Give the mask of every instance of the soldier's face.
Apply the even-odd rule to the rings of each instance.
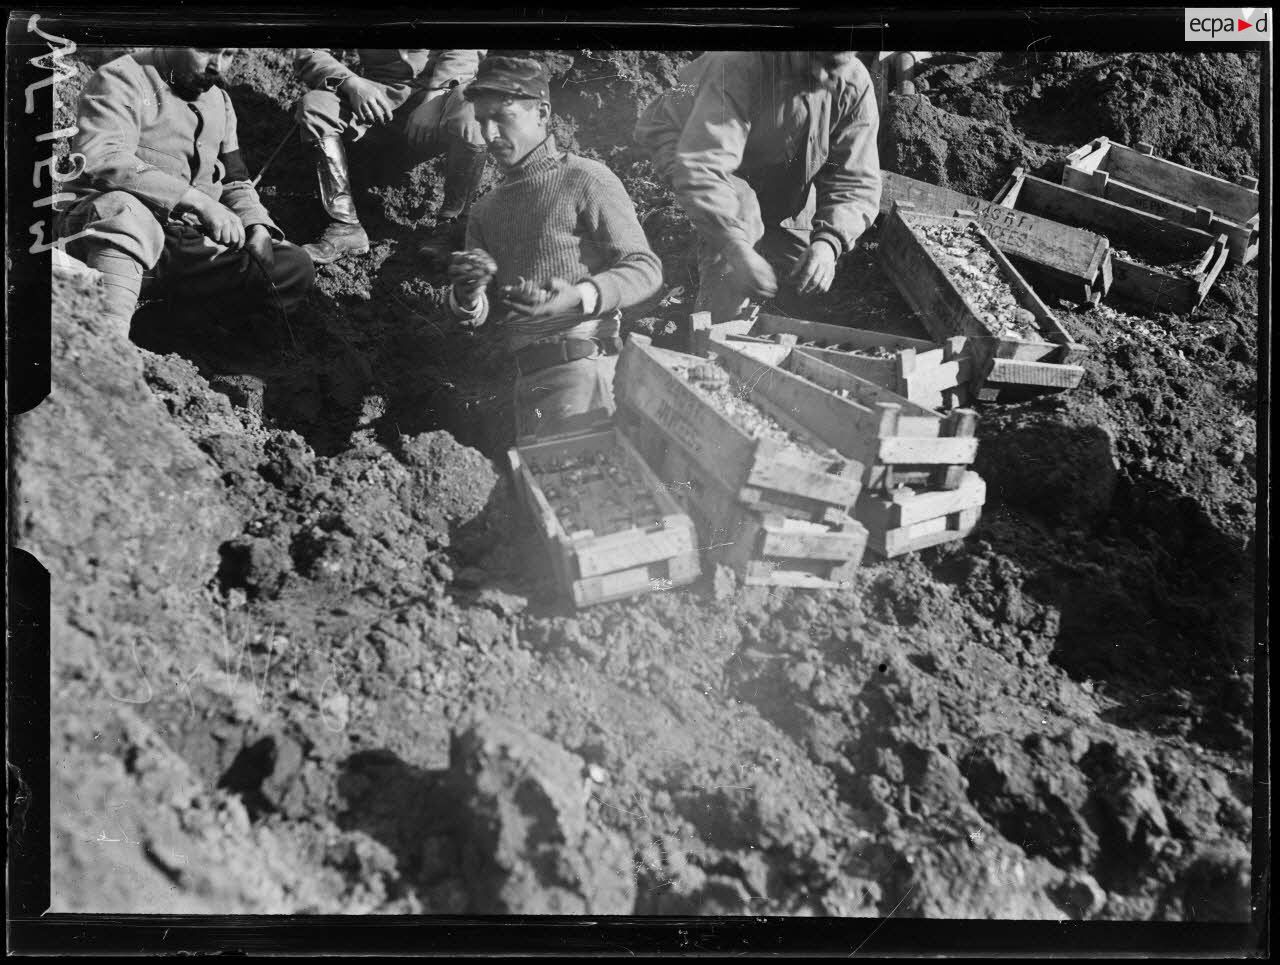
[[[548,103],[530,98],[512,98],[497,94],[482,94],[474,102],[475,116],[490,152],[501,165],[511,167],[518,163],[545,138],[550,117],[550,107]]]
[[[856,54],[850,51],[844,51],[818,56],[812,63],[812,76],[817,86],[834,92],[842,80],[846,81],[851,80]]]
[[[179,95],[188,98],[197,97],[215,85],[238,51],[234,48],[173,48],[170,53],[171,82]]]

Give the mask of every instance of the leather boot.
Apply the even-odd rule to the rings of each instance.
[[[340,136],[335,135],[321,138],[308,144],[313,156],[316,167],[321,203],[331,220],[318,241],[303,246],[316,265],[330,264],[350,255],[368,253],[369,239],[358,219],[352,195],[346,152]]]
[[[442,202],[436,225],[418,251],[423,257],[440,261],[447,260],[452,252],[463,247],[465,240],[465,215],[480,185],[487,159],[487,152],[461,143],[451,146],[447,159]]]
[[[100,247],[88,253],[85,264],[100,273],[102,285],[102,320],[108,332],[127,339],[129,335],[132,317],[137,308],[142,281],[143,271],[142,265],[132,256],[108,247]]]

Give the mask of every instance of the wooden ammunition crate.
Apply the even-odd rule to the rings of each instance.
[[[976,414],[963,408],[946,417],[913,402],[867,379],[794,349],[778,366],[767,365],[737,350],[734,344],[720,343],[713,348],[715,359],[751,389],[760,406],[786,426],[793,424],[865,467],[862,487],[881,487],[909,479],[919,485],[958,486],[961,472],[977,457]]]
[[[926,214],[954,216],[964,213],[978,221],[982,228],[1038,289],[1080,304],[1096,304],[1106,293],[1113,280],[1108,240],[1097,233],[1067,225],[946,188],[891,172],[882,171],[881,214],[887,214],[894,204]]]
[[[615,429],[602,432],[559,436],[508,450],[508,456],[515,486],[524,507],[533,517],[549,555],[556,581],[579,607],[687,584],[701,575],[696,531],[692,522],[624,436]],[[553,502],[542,482],[552,474],[544,468],[559,460],[593,458],[608,451],[614,460],[623,460],[631,477],[638,482],[657,509],[648,519],[635,520],[611,533],[597,520],[602,492],[614,486],[607,471],[581,471],[578,477],[560,480],[566,491]],[[556,512],[558,504],[571,502],[587,523],[596,522],[599,534],[592,527],[569,533]]]
[[[767,438],[755,439],[714,405],[709,397],[676,374],[673,368],[699,362],[694,357],[655,348],[646,337],[631,335],[620,356],[613,386],[619,410],[629,410],[653,425],[658,432],[680,444],[708,475],[719,480],[726,489],[752,505],[772,507],[790,517],[822,521],[829,513],[846,514],[857,499],[865,466],[847,459],[792,419],[778,418],[779,413],[771,409],[767,413],[806,442],[804,449]],[[746,400],[764,410],[758,386],[750,386]]]
[[[1100,136],[1066,157],[1062,177],[1063,185],[1217,236],[1225,234],[1228,240],[1228,255],[1233,262],[1244,264],[1256,257],[1259,234],[1259,195],[1256,178],[1245,177],[1237,184],[1155,156],[1151,145],[1140,141],[1135,150]]]
[[[867,530],[849,515],[829,508],[821,520],[797,519],[761,501],[745,501],[719,478],[705,469],[703,463],[648,418],[624,406],[618,410],[618,424],[696,522],[708,562],[730,567],[746,585],[762,585],[809,589],[834,589],[849,581],[860,563],[867,544]]]
[[[1109,298],[1126,302],[1144,312],[1188,313],[1200,304],[1227,261],[1227,236],[1213,234],[1065,186],[1034,177],[1019,167],[997,196],[997,201],[1008,208],[1023,210],[1104,233],[1112,244],[1113,280]],[[1163,266],[1195,262],[1186,275]],[[1117,247],[1132,253],[1132,258],[1116,251]]]
[[[1075,342],[981,227],[971,219],[943,218],[895,210],[890,211],[881,233],[880,249],[884,268],[932,335],[940,340],[959,335],[967,337],[966,348],[972,358],[971,391],[984,402],[1076,387],[1083,377],[1084,369],[1078,363],[1087,353],[1087,348]],[[1000,337],[993,332],[930,252],[914,225],[945,223],[971,226],[1010,286],[1019,305],[1033,314],[1041,340]]]
[[[950,338],[939,344],[924,340],[761,313],[746,335],[724,334],[720,339],[742,353],[779,365],[791,352],[785,349],[768,358],[752,341],[787,346],[873,382],[916,404],[935,409],[945,406],[962,405],[967,401],[970,364],[963,337]],[[885,353],[878,357],[866,353],[874,351]]]
[[[986,494],[986,484],[977,473],[969,471],[964,473],[959,485],[952,490],[922,490],[908,487],[894,489],[888,492],[864,491],[855,510],[855,517],[866,527],[868,534],[868,550],[877,556],[889,558],[961,538],[969,534],[979,521]]]

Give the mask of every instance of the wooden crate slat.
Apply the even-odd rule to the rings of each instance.
[[[901,418],[912,420],[911,433],[930,434],[930,426],[935,427],[932,434],[937,434],[936,428],[941,420],[937,413],[859,375],[839,367],[802,349],[798,349],[787,358],[785,364],[787,371],[818,386],[828,394],[841,391],[849,393],[848,401],[871,413],[877,403],[887,402],[901,406]],[[878,414],[873,417],[878,422]]]
[[[649,532],[623,532],[596,537],[590,544],[576,550],[579,574],[585,578],[653,562],[695,550],[693,535],[689,528],[672,528]]]
[[[788,570],[767,561],[753,561],[748,566],[743,579],[744,586],[773,586],[798,589],[817,590],[839,589],[848,578],[832,578],[833,574],[824,577],[804,570]]]
[[[682,556],[629,569],[575,581],[572,585],[572,596],[576,606],[581,607],[620,600],[645,593],[667,589],[693,582],[700,574],[700,563],[697,553]]]
[[[887,465],[906,464],[915,465],[940,463],[945,464],[971,464],[976,457],[978,442],[977,438],[932,438],[896,436],[880,439],[877,462]]]
[[[873,533],[869,536],[868,549],[875,555],[890,558],[966,537],[976,527],[981,515],[981,509],[970,509],[891,530],[879,535]]]
[[[906,202],[923,212],[952,217],[959,209],[970,212],[1003,251],[1051,270],[1053,279],[1060,279],[1075,293],[1084,294],[1083,302],[1094,302],[1105,293],[1111,277],[1104,270],[1109,246],[1106,238],[1094,232],[1008,208],[996,203],[884,170],[882,177],[881,211],[886,214],[896,202]]]
[[[854,515],[873,534],[912,525],[968,509],[979,509],[985,504],[986,485],[980,474],[967,470],[957,488],[950,490],[922,491],[910,488],[898,489],[887,498],[865,493],[860,499]]]
[[[812,559],[847,560],[864,546],[867,538],[865,531],[820,532],[782,528],[765,523],[763,527],[764,535],[761,551],[762,556],[780,558],[807,558]]]
[[[851,344],[856,348],[867,349],[886,348],[890,349],[909,348],[925,351],[936,347],[933,342],[897,335],[791,318],[761,312],[750,330],[750,334],[757,335],[792,334],[798,338],[816,341],[826,341],[828,345]]]
[[[1079,385],[1084,375],[1084,368],[1080,366],[1026,361],[1014,359],[994,359],[985,379],[986,383],[1006,383],[1064,389],[1073,388]]]

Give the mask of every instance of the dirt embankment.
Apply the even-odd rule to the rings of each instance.
[[[574,614],[555,598],[532,536],[489,457],[500,455],[506,362],[489,342],[453,331],[439,305],[444,280],[414,256],[414,230],[431,225],[441,167],[431,160],[396,178],[370,173],[359,202],[374,242],[371,255],[322,272],[317,292],[287,328],[152,305],[124,346],[96,330],[94,290],[77,276],[55,276],[54,395],[15,426],[17,533],[53,574],[53,877],[58,910],[926,915],[961,917],[1243,919],[1249,906],[1257,331],[1257,269],[1229,269],[1202,309],[1188,318],[1061,310],[1066,327],[1095,351],[1082,387],[1060,398],[983,410],[980,461],[991,501],[970,540],[862,569],[849,589],[818,594],[736,588],[723,579]],[[895,100],[886,111],[885,166],[987,196],[1017,162],[1040,166],[1098,134],[1153,141],[1158,152],[1227,176],[1252,170],[1257,158],[1256,67],[1232,55],[1182,62],[1154,55],[981,57],[924,71],[930,101]],[[688,224],[625,137],[637,109],[670,79],[680,57],[573,51],[556,55],[558,129],[622,175],[669,270],[666,290],[687,286]],[[251,165],[275,147],[297,90],[280,51],[251,51],[231,82]],[[876,264],[874,236],[848,262],[816,317],[911,334],[920,330]],[[286,150],[262,190],[278,221],[299,241],[321,220],[301,154]],[[632,320],[653,328],[682,312],[677,296]],[[1200,112],[1213,121],[1174,128],[1170,120]]]

